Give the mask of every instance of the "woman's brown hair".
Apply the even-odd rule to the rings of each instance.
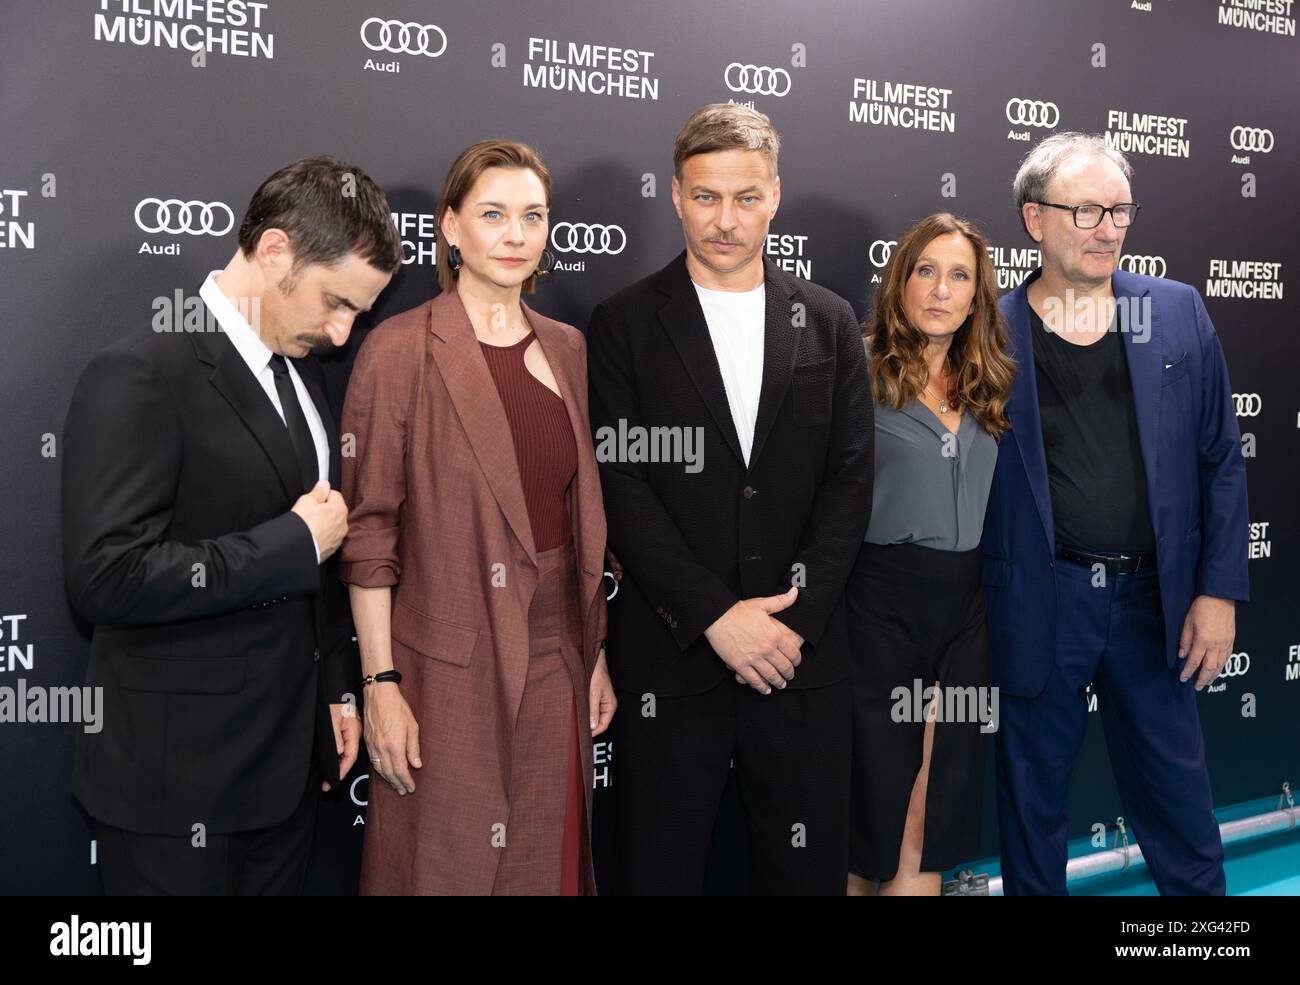
[[[971,242],[976,258],[976,284],[972,313],[957,330],[946,358],[950,373],[956,379],[955,394],[948,394],[954,406],[967,409],[984,429],[998,439],[1009,426],[1005,412],[1016,364],[1006,353],[1008,330],[997,304],[996,279],[986,239],[974,224],[948,213],[935,213],[913,225],[895,245],[864,332],[870,338],[870,381],[876,400],[897,410],[917,399],[928,381],[928,370],[923,355],[929,337],[909,323],[903,307],[904,288],[925,248],[937,237],[957,233]]]
[[[438,232],[436,263],[438,282],[442,291],[446,292],[455,289],[457,273],[451,266],[448,256],[448,245],[442,240],[441,223],[448,209],[459,210],[468,195],[483,172],[492,167],[530,169],[537,175],[543,186],[548,210],[551,202],[551,176],[536,150],[524,143],[488,138],[471,145],[461,152],[447,174],[435,213]],[[536,289],[537,276],[533,273],[522,283],[522,291],[531,293]]]

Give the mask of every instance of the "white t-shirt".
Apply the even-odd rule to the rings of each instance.
[[[753,290],[741,292],[711,290],[694,283],[703,310],[721,372],[734,424],[745,461],[748,466],[752,446],[763,376],[765,319],[765,285],[761,284]]]

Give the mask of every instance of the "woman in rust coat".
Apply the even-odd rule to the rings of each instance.
[[[361,346],[348,388],[342,431],[356,442],[352,458],[344,447],[343,495],[351,507],[348,536],[341,550],[340,578],[348,584],[363,663],[365,741],[373,767],[361,875],[362,894],[594,894],[590,845],[592,737],[606,730],[616,705],[603,650],[606,614],[602,581],[606,528],[588,417],[585,341],[580,331],[530,310],[519,295],[532,287],[547,239],[550,177],[532,148],[504,141],[483,141],[463,151],[449,172],[439,204],[438,297],[377,326]]]

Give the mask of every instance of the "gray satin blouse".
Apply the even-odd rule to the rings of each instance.
[[[968,551],[979,545],[999,445],[968,411],[963,413],[956,436],[951,435],[936,415],[918,400],[898,411],[873,400],[875,417],[875,460],[872,514],[864,540],[877,544],[910,543],[946,551]]]

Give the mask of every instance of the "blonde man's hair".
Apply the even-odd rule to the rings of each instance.
[[[777,177],[780,137],[767,115],[749,107],[728,103],[712,103],[697,109],[686,122],[676,137],[673,160],[675,173],[680,181],[684,161],[695,155],[738,148],[759,151],[768,162],[773,177]]]

